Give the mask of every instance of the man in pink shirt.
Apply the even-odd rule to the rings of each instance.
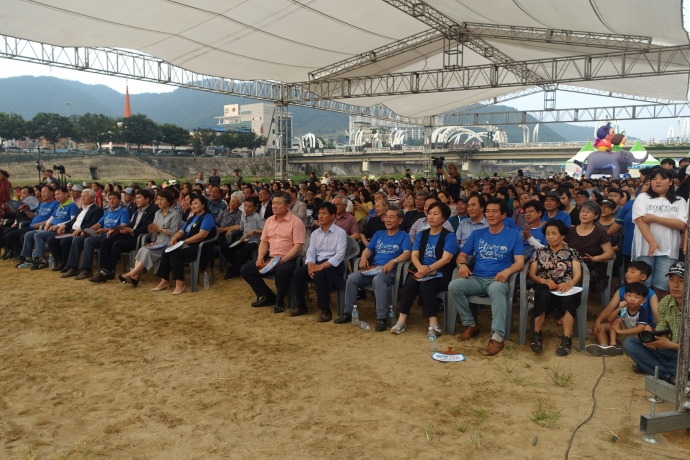
[[[289,212],[291,200],[291,196],[286,192],[278,191],[273,194],[272,207],[274,215],[266,220],[262,234],[256,262],[249,262],[242,266],[240,271],[241,275],[250,286],[259,299],[250,306],[255,307],[274,306],[274,313],[282,313],[285,309],[285,297],[291,282],[298,258],[301,257],[302,251],[305,241],[305,227],[301,219]],[[258,271],[274,257],[281,257],[278,265],[267,274],[262,274]],[[262,279],[269,275],[274,275],[277,293],[273,293]]]

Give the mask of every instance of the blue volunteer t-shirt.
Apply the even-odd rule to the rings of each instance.
[[[71,202],[63,206],[58,205],[52,215],[54,219],[53,220],[52,225],[59,225],[63,223],[67,222],[73,218],[78,214],[79,210],[76,204]]]
[[[121,207],[114,211],[108,209],[101,218],[98,223],[102,228],[106,229],[110,229],[119,226],[123,224],[127,225],[129,221],[129,213],[126,208]]]
[[[567,229],[571,227],[571,218],[569,214],[561,210],[559,210],[553,219],[548,216],[548,212],[545,211],[543,214],[542,219],[543,222],[547,222],[551,220],[559,220],[563,221],[566,225]]]
[[[531,236],[535,238],[538,242],[545,246],[549,246],[548,245],[547,241],[543,232],[543,226],[538,228],[530,228]],[[534,248],[530,245],[528,241],[524,241],[524,250],[527,257],[531,256],[534,250]],[[519,232],[522,238],[522,232],[519,228],[517,231]]]
[[[420,258],[422,265],[426,265],[428,266],[436,262],[436,247],[441,233],[434,235],[429,235],[426,248],[424,254],[420,254]],[[449,232],[445,239],[443,250],[455,256],[458,251],[458,245],[455,233]],[[415,236],[415,240],[412,249],[414,251],[420,251],[422,232],[418,232]]]
[[[374,266],[381,266],[398,257],[406,250],[411,250],[410,237],[408,233],[399,230],[397,233],[391,236],[388,235],[388,230],[380,230],[375,233],[367,248],[375,254],[372,264]]]
[[[200,226],[200,230],[211,232],[216,225],[215,221],[212,214],[206,214],[201,221]],[[198,222],[200,216],[196,215],[186,223],[184,227],[184,231],[188,237],[193,227],[197,225],[197,220]]]
[[[620,225],[623,225],[624,229],[623,235],[622,254],[630,256],[632,251],[632,244],[635,227],[635,223],[632,219],[632,211],[634,203],[634,200],[630,200],[621,208],[615,222]]]
[[[516,223],[512,218],[507,216],[503,221],[505,227],[509,228],[510,229],[515,229],[517,228]]]
[[[494,278],[497,273],[506,269],[514,263],[514,256],[524,256],[524,248],[521,233],[505,227],[497,234],[491,234],[489,227],[473,231],[463,246],[462,252],[469,256],[476,255],[476,259],[475,266],[472,272],[474,276]]]
[[[36,215],[31,222],[31,227],[35,224],[40,223],[47,221],[49,217],[53,214],[55,210],[60,204],[56,201],[52,201],[47,203],[41,203],[36,211]]]
[[[644,322],[651,327],[656,328],[655,321],[651,306],[651,299],[656,293],[651,289],[649,289],[649,292],[643,305],[640,311],[644,310],[647,318]],[[621,301],[625,301],[625,287],[621,287],[618,292]]]

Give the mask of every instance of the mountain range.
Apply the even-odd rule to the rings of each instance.
[[[124,95],[105,85],[90,85],[75,81],[43,76],[20,76],[0,79],[0,112],[15,112],[28,120],[40,112],[79,115],[87,113],[100,113],[113,117],[121,117],[124,109]],[[255,104],[256,100],[182,88],[166,93],[146,93],[130,95],[132,113],[143,113],[158,123],[173,123],[188,129],[217,124],[214,117],[223,115],[223,104]],[[293,130],[296,136],[310,132],[325,137],[335,137],[348,129],[349,118],[344,114],[293,106],[289,109],[293,116]],[[540,125],[539,140],[545,142],[555,142],[573,140],[586,140],[592,138],[592,128],[563,124]],[[510,142],[522,142],[522,130],[516,125],[505,125]],[[477,110],[481,112],[517,110],[507,106],[492,106]]]

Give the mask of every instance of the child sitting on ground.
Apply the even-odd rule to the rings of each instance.
[[[625,275],[625,283],[643,283],[652,274],[652,267],[648,264],[642,261],[634,261],[629,263]],[[617,310],[620,306],[621,301],[624,301],[625,288],[621,287],[615,292],[606,308],[601,313],[595,322],[592,331],[594,335],[598,334],[602,325],[612,312]],[[646,302],[642,305],[647,311],[649,318],[649,324],[653,329],[658,319],[658,298],[653,290],[649,290]]]
[[[650,290],[642,283],[636,282],[625,285],[624,302],[620,302],[619,307],[607,316],[608,323],[601,324],[596,334],[598,343],[586,346],[587,353],[593,356],[614,356],[622,354],[622,349],[617,344],[616,340],[618,335],[630,335],[637,334],[645,330],[653,330],[649,325],[650,316],[643,305]]]

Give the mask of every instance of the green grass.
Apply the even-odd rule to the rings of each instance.
[[[551,381],[554,385],[572,390],[573,386],[573,382],[576,375],[571,370],[570,365],[566,371],[565,367],[562,368],[560,363],[555,366],[546,366],[548,376]]]
[[[433,438],[434,434],[432,424],[429,422],[425,422],[422,426],[424,431],[427,442],[431,441]]]
[[[438,377],[435,377],[432,379],[441,383],[447,383],[450,379],[450,374],[449,370],[446,374]]]
[[[484,409],[482,405],[475,407],[470,407],[468,410],[470,415],[474,417],[476,419],[477,423],[481,424],[484,421],[489,417],[489,415],[485,408]]]
[[[545,400],[539,396],[536,402],[535,400],[535,407],[528,418],[534,423],[538,425],[547,428],[553,427],[560,417],[561,413],[563,409],[556,412],[549,412],[544,408],[544,404]]]

